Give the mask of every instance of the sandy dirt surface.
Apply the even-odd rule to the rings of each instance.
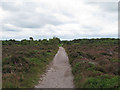
[[[71,71],[71,67],[69,63],[68,57],[63,47],[59,47],[59,49],[52,62],[49,67],[47,71],[40,79],[39,84],[34,87],[36,88],[74,88],[73,80],[73,76]]]

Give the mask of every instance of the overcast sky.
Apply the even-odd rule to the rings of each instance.
[[[68,0],[14,0],[14,3],[13,0],[1,0],[0,3],[0,39],[15,39],[19,40],[24,39],[29,39],[30,36],[34,37],[34,39],[52,38],[52,37],[56,36],[64,40],[68,40],[78,38],[87,38],[114,37],[118,37],[118,0]]]

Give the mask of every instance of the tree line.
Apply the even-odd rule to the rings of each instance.
[[[108,43],[111,44],[118,44],[120,40],[118,39],[120,38],[98,38],[86,39],[88,38],[80,39],[76,39],[68,41],[69,40],[62,40],[61,42],[60,38],[56,37],[54,37],[48,40],[46,39],[40,40],[42,39],[36,40],[34,40],[33,37],[30,37],[29,40],[24,39],[20,41],[18,41],[14,39],[6,40],[2,41],[2,45],[41,45],[41,44],[45,45],[58,44],[56,45],[61,44],[71,44],[75,43],[84,44],[95,44],[93,43],[98,44]]]
[[[72,43],[76,44],[78,43],[81,44],[104,44],[102,43],[106,44],[104,43],[111,44],[116,44],[120,43],[120,39],[118,38],[95,38],[89,39],[85,38],[83,39],[76,39],[68,41],[67,40],[61,41],[62,43],[67,44],[74,44]]]
[[[48,40],[46,39],[40,40],[42,39],[36,40],[34,40],[33,37],[30,37],[29,40],[25,39],[24,39],[20,41],[14,40],[16,39],[4,40],[2,41],[2,45],[39,45],[44,44],[42,45],[47,45],[50,44],[48,45],[53,44],[59,44],[60,43],[60,39],[56,37],[54,37]]]

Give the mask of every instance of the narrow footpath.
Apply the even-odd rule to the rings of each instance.
[[[38,85],[34,87],[37,88],[74,88],[73,80],[73,76],[71,71],[71,67],[69,63],[68,57],[66,53],[64,48],[63,47],[59,47],[59,49],[52,62],[49,68],[43,77],[40,78],[40,81]]]

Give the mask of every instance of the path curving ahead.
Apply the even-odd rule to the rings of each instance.
[[[45,75],[45,76],[42,77],[40,82],[37,86],[34,87],[36,88],[74,88],[73,80],[73,76],[71,71],[71,67],[69,63],[68,57],[63,47],[59,47],[59,49],[52,62],[48,70]]]

